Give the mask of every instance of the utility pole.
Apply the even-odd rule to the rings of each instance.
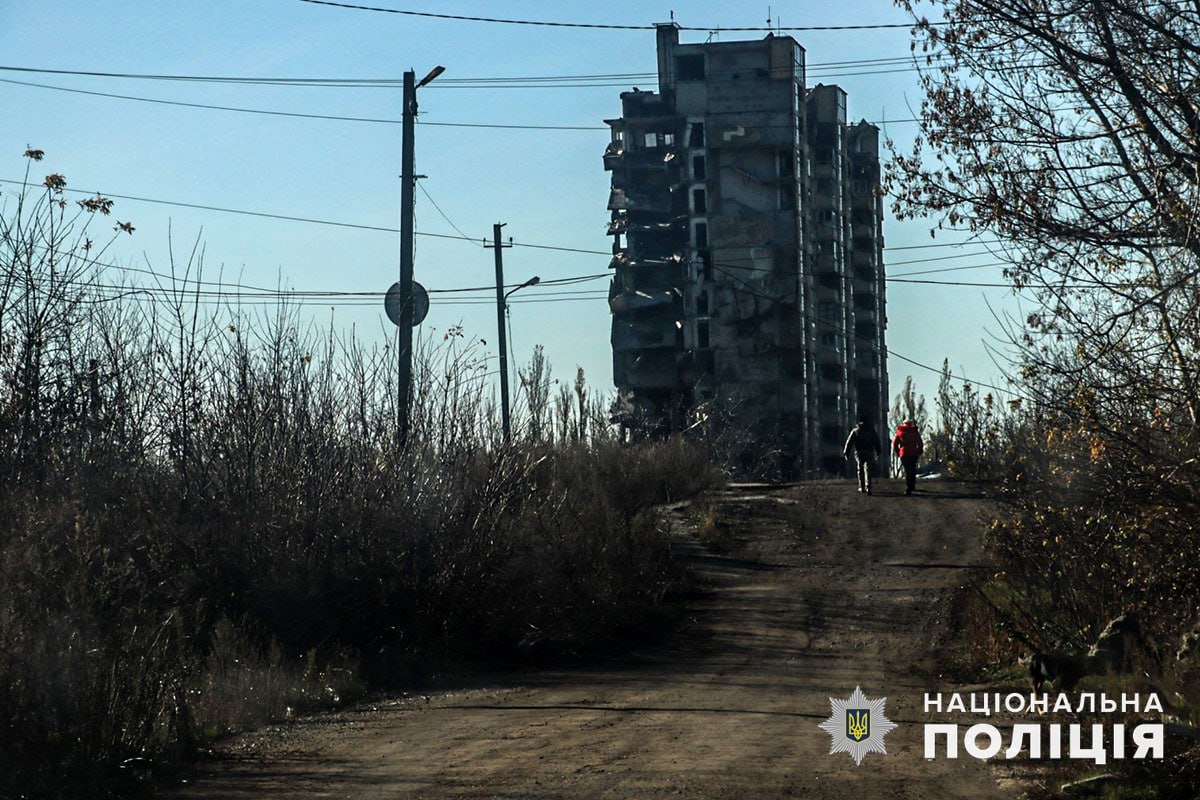
[[[403,74],[402,145],[400,260],[399,273],[400,301],[398,333],[397,442],[402,447],[406,444],[409,431],[409,413],[412,373],[413,327],[414,196],[416,183],[414,149],[415,122],[418,108],[415,91],[430,82],[445,70],[439,65],[429,72],[418,84],[415,80],[415,72],[410,69]]]
[[[409,426],[409,406],[411,386],[413,330],[412,320],[413,247],[414,233],[414,192],[415,186],[414,147],[415,119],[417,111],[415,72],[410,70],[403,73],[401,224],[401,247],[399,273],[400,295],[400,319],[398,333],[397,439],[401,447],[406,443]]]
[[[501,230],[508,223],[496,223],[493,227],[493,242],[491,246],[494,250],[499,356],[499,363],[501,394],[502,426],[504,441],[510,441],[511,429],[507,343],[505,320],[506,297],[504,293],[503,248],[513,246],[501,243]]]
[[[508,223],[496,223],[493,227],[493,239],[491,245],[483,245],[494,249],[496,284],[497,323],[499,352],[499,365],[501,392],[502,429],[505,442],[511,439],[511,424],[507,338],[505,319],[508,297],[519,290],[536,285],[541,281],[537,275],[504,292],[503,249],[512,247],[511,238],[508,244],[503,243],[500,238],[502,229]]]

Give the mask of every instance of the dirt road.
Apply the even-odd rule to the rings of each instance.
[[[901,497],[898,484],[885,481],[869,499],[843,483],[811,483],[785,487],[731,486],[710,500],[731,539],[721,554],[695,549],[696,569],[707,588],[692,600],[687,623],[658,646],[601,666],[523,675],[483,688],[399,700],[308,721],[237,743],[238,757],[212,765],[174,797],[234,800],[333,798],[1006,798],[1018,793],[1000,787],[987,767],[971,759],[924,761],[921,741],[922,691],[954,688],[938,675],[939,644],[949,636],[951,595],[980,557],[982,499],[964,484],[929,482],[915,498]],[[847,754],[828,755],[830,738],[817,724],[830,715],[829,696],[847,698],[858,684],[869,697],[887,696],[886,715],[900,726],[886,737],[887,755],[869,754],[858,768]]]

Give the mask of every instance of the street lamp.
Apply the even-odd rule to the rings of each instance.
[[[536,285],[540,283],[540,277],[535,276],[510,290],[503,295],[505,300],[514,293],[524,288]]]
[[[497,292],[498,298],[497,309],[499,352],[499,367],[501,378],[501,398],[503,435],[506,442],[510,440],[511,434],[511,424],[508,373],[507,339],[505,327],[505,318],[508,298],[519,290],[536,285],[540,282],[540,277],[535,276],[502,294],[503,284],[503,274],[498,260],[497,275]],[[501,249],[498,245],[495,252],[502,253]],[[496,231],[498,244],[498,225]]]
[[[444,66],[435,66],[419,83],[417,83],[415,88],[420,88],[426,85],[442,74],[445,70]]]

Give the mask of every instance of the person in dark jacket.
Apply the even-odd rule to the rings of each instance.
[[[923,442],[917,426],[914,420],[909,419],[899,426],[892,443],[893,452],[900,458],[905,474],[906,487],[905,494],[910,496],[915,489],[916,473],[918,461],[923,452]]]
[[[853,453],[855,459],[859,486],[858,491],[871,495],[871,479],[875,461],[882,454],[880,438],[866,417],[860,417],[857,426],[850,431],[844,446],[844,457],[848,460]]]

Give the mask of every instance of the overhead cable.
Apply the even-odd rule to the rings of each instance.
[[[611,30],[654,30],[656,26],[651,24],[587,23],[486,17],[415,11],[324,0],[299,0],[305,3],[351,10],[388,13],[398,15],[458,21],[542,27]],[[902,23],[885,23],[845,25],[799,26],[677,26],[679,30],[698,31],[747,32],[814,31],[866,30],[903,28],[912,29],[918,25],[914,22]],[[946,23],[922,21],[923,25],[938,26]]]

